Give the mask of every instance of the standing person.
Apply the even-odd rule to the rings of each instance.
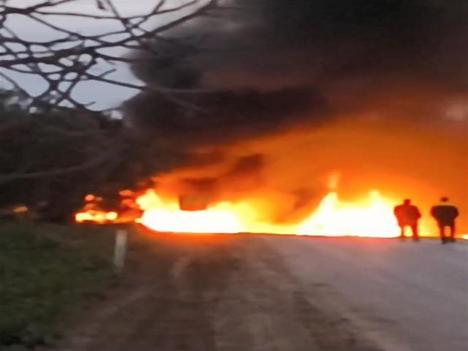
[[[439,228],[442,244],[449,242],[455,242],[455,231],[456,233],[455,220],[459,214],[458,208],[449,203],[449,199],[447,197],[443,197],[440,199],[440,203],[432,207],[431,212],[432,217],[436,220]],[[450,237],[448,238],[445,234],[445,229],[447,226],[450,230]]]
[[[401,233],[400,238],[405,239],[405,227],[409,226],[412,231],[412,237],[414,241],[419,241],[418,221],[421,216],[421,214],[418,208],[412,204],[410,199],[405,199],[403,204],[399,205],[394,208],[394,213],[398,221],[398,223],[401,229]]]

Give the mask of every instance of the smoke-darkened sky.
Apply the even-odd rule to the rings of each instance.
[[[194,47],[160,46],[163,56],[152,65],[137,70],[141,78],[159,85],[181,89],[199,89],[205,92],[179,96],[195,106],[192,110],[155,96],[139,96],[134,104],[137,115],[166,136],[182,137],[185,142],[210,143],[246,137],[291,125],[316,123],[343,113],[351,114],[360,111],[397,115],[409,118],[431,118],[443,116],[452,104],[459,104],[466,96],[468,84],[468,3],[463,0],[352,0],[238,0],[231,3],[239,9],[227,13],[219,19],[202,19],[172,35],[187,38],[186,43]]]

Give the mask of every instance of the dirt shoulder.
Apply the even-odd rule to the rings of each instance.
[[[207,351],[216,350],[231,351],[294,350],[373,351],[377,349],[361,338],[357,330],[339,315],[321,309],[320,296],[314,296],[314,291],[306,291],[290,274],[280,258],[259,236],[190,236],[141,234],[132,235],[130,243],[130,259],[126,277],[120,288],[110,294],[107,300],[84,314],[83,321],[77,326],[57,349],[63,351],[99,351],[194,350]]]

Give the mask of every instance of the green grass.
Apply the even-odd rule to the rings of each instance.
[[[21,345],[29,347],[47,343],[54,338],[58,330],[58,325],[66,317],[88,300],[99,296],[112,280],[113,275],[110,263],[113,236],[108,229],[49,225],[26,223],[0,223],[0,350],[9,345]]]

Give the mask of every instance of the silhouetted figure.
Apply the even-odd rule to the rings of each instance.
[[[405,238],[405,228],[410,227],[412,231],[412,237],[414,241],[419,241],[418,222],[421,216],[419,209],[415,206],[411,204],[411,200],[405,198],[403,204],[399,205],[394,208],[394,213],[398,221],[398,223],[401,229],[401,233],[400,238]]]
[[[449,199],[446,197],[442,197],[439,204],[433,206],[431,210],[431,214],[437,222],[439,228],[441,240],[443,244],[450,242],[455,242],[456,229],[455,224],[455,220],[459,214],[458,208],[449,203]],[[445,228],[448,227],[450,231],[450,237],[445,236]]]

